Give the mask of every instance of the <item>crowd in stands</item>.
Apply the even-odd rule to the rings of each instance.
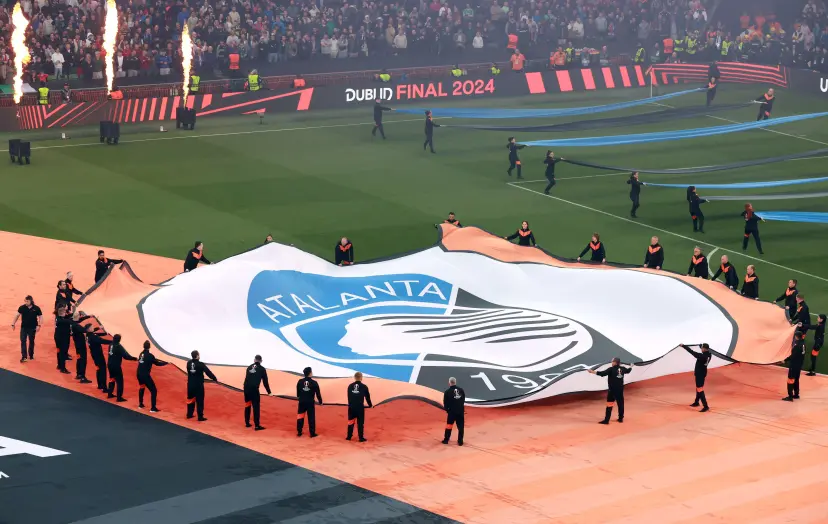
[[[304,0],[172,0],[119,0],[120,31],[115,62],[117,77],[149,76],[162,78],[180,72],[180,38],[182,27],[189,26],[195,38],[194,69],[204,76],[226,73],[230,55],[237,55],[244,67],[295,60],[337,60],[369,56],[403,56],[409,53],[458,56],[458,60],[474,60],[473,54],[487,48],[504,49],[511,43],[529,58],[547,58],[560,46],[578,49],[592,46],[598,49],[613,41],[638,42],[649,50],[667,38],[678,41],[697,34],[703,44],[710,43],[721,51],[721,41],[746,42],[752,52],[744,59],[772,61],[777,52],[803,63],[811,63],[828,49],[828,24],[823,0],[805,0],[800,19],[794,27],[784,28],[770,16],[748,15],[741,20],[743,34],[737,34],[738,25],[711,20],[708,12],[713,0],[459,0],[365,0],[354,4]],[[22,9],[31,22],[27,41],[33,58],[28,70],[31,79],[74,75],[87,80],[102,79],[104,68],[102,41],[105,2],[101,0],[21,0]],[[11,5],[0,6],[0,82],[13,76],[10,17]],[[734,58],[742,57],[734,48]]]

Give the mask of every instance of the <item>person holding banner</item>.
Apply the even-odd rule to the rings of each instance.
[[[757,116],[757,121],[766,120],[770,117],[775,99],[774,90],[775,89],[771,88],[766,93],[758,97],[753,101],[760,102],[759,112]]]

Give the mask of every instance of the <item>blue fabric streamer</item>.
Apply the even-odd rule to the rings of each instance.
[[[765,212],[757,212],[757,215],[766,220],[794,222],[811,223],[828,224],[828,213],[822,212],[804,212],[782,211],[767,211]]]
[[[667,94],[656,97],[599,106],[551,109],[498,109],[474,108],[440,108],[432,110],[432,117],[476,119],[502,119],[525,118],[541,118],[584,115],[619,110],[648,104],[692,93],[696,93],[706,88],[700,88]],[[396,113],[415,114],[423,114],[425,109],[418,108],[414,109],[396,109]]]
[[[828,116],[828,112],[816,113],[790,116],[760,121],[713,127],[639,134],[598,137],[591,137],[521,142],[520,143],[527,146],[550,147],[585,147],[612,146],[677,140],[691,138],[695,138],[719,135],[756,129],[815,118]]]
[[[766,188],[824,182],[828,181],[828,177],[816,177],[818,178],[796,179],[780,181],[754,182],[750,182],[723,184],[694,184],[690,182],[679,184],[667,184],[651,183],[647,182],[646,186],[674,188],[681,188],[685,189],[692,184],[698,189],[743,189]]]

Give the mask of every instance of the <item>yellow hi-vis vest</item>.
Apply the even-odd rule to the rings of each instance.
[[[451,75],[455,77],[461,77],[463,73],[461,69],[457,68],[453,69],[452,68]]]
[[[49,94],[50,90],[46,87],[40,87],[38,90],[38,103],[41,105],[48,105],[49,101]]]
[[[733,42],[725,41],[723,41],[721,45],[721,55],[726,57],[729,53],[730,46],[734,43]]]
[[[190,87],[190,91],[194,93],[199,92],[200,76],[196,75],[195,75],[191,75]]]
[[[687,47],[687,53],[692,55],[696,53],[696,49],[697,43],[695,39],[690,37],[688,37],[686,41]]]
[[[248,81],[249,91],[257,91],[260,89],[259,80],[259,75],[255,74],[251,74],[249,75],[248,76]]]
[[[643,63],[644,61],[644,53],[645,51],[643,47],[638,49],[635,55],[634,62],[637,63]]]
[[[502,71],[498,68],[494,66],[490,69],[492,75],[499,75],[501,72]]]
[[[391,75],[387,73],[381,73],[379,76],[380,80],[383,82],[389,82],[391,79]]]

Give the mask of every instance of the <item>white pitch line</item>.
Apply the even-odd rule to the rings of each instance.
[[[822,145],[828,146],[828,143],[808,138],[778,131],[773,129],[765,128],[759,128],[759,130],[777,134],[801,140],[803,140]],[[703,115],[710,118],[733,123],[739,124],[744,122],[735,121],[730,119],[725,118],[712,115]],[[670,105],[653,102],[651,102],[650,105],[657,105],[661,106],[675,109],[675,107]]]
[[[742,257],[806,276],[828,283],[828,278],[818,276],[752,256],[746,254],[742,252],[729,249],[694,238],[683,235],[641,222],[607,212],[602,210],[564,199],[512,183],[508,183],[510,186],[548,198],[552,199],[620,220],[676,237],[684,239],[697,244],[702,244],[716,249],[713,250],[720,250],[742,256]]]
[[[284,132],[293,131],[326,129],[358,126],[373,125],[373,122],[364,122],[360,123],[356,123],[316,126],[271,129],[209,134],[197,135],[186,135],[127,140],[120,140],[119,143],[133,143],[174,140],[183,139],[191,139],[245,135],[264,133]],[[100,145],[100,142],[94,142],[34,147],[30,148],[33,150],[40,150],[91,146]],[[397,123],[422,121],[422,119],[406,119],[404,120],[394,120],[386,121],[383,123]],[[0,152],[8,152],[8,149],[2,149]],[[452,117],[444,117],[443,121]]]
[[[712,256],[715,252],[719,250],[719,248],[714,248],[707,256],[708,272],[710,272],[711,271],[710,262]]]

